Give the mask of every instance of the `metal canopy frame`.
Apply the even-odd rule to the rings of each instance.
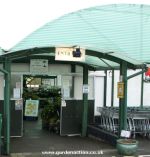
[[[11,61],[19,59],[23,57],[30,57],[34,55],[41,54],[46,54],[44,53],[53,54],[55,53],[55,47],[45,47],[41,48],[35,47],[35,48],[23,50],[11,52],[8,52],[2,55],[0,61],[3,62],[3,56],[4,58],[6,57],[10,59],[8,60],[12,60]],[[135,69],[139,68],[143,68],[144,64],[139,64],[139,65],[132,63],[132,62],[131,58],[129,62],[127,57],[120,58],[120,55],[119,57],[111,54],[115,53],[113,52],[103,53],[101,52],[88,49],[86,49],[86,56],[91,56],[99,58],[100,60],[103,59],[117,63],[120,65],[121,61],[126,61],[128,66],[128,68]],[[97,65],[96,63],[92,65],[91,66],[97,70],[101,69],[102,68],[101,65]],[[108,63],[103,60],[102,62],[106,64],[108,67],[108,69],[115,68]],[[74,62],[78,64],[84,63],[83,64],[91,65],[89,64],[91,63],[81,62]],[[116,70],[118,68],[117,66]]]
[[[4,124],[4,150],[5,154],[9,154],[10,134],[9,136],[10,128],[10,115],[9,111],[10,105],[10,92],[9,94],[11,72],[10,70],[11,62],[15,62],[20,59],[24,57],[36,57],[33,55],[44,54],[45,53],[54,54],[56,48],[50,45],[59,45],[63,43],[65,44],[69,44],[72,46],[77,45],[81,47],[84,46],[92,47],[93,49],[86,48],[86,56],[93,56],[98,58],[106,63],[103,59],[117,63],[118,66],[114,67],[108,63],[107,67],[101,65],[96,63],[84,62],[57,62],[57,63],[77,65],[83,66],[83,83],[86,84],[88,83],[88,69],[97,70],[110,70],[119,69],[120,65],[120,75],[122,76],[125,88],[124,89],[124,98],[120,99],[119,106],[119,118],[120,132],[122,129],[126,129],[126,124],[127,96],[127,83],[128,79],[133,77],[139,74],[142,74],[142,82],[144,70],[140,73],[127,77],[127,68],[137,69],[138,68],[145,69],[144,62],[149,61],[148,55],[149,37],[149,22],[146,20],[149,15],[150,9],[149,7],[142,5],[118,5],[114,5],[102,6],[86,9],[73,13],[66,15],[47,24],[43,27],[34,32],[9,51],[0,56],[0,61],[4,66],[0,71],[4,73],[5,82],[4,95],[4,114],[3,118]],[[84,108],[82,126],[82,136],[86,136],[87,122],[87,103],[88,95],[83,93],[83,100]],[[130,58],[124,56],[124,52],[126,52],[127,56],[132,57]],[[137,62],[133,59],[137,59],[140,63]],[[141,96],[141,102],[144,100]],[[137,33],[139,34],[137,39]],[[113,80],[112,82],[112,88],[113,86]],[[142,86],[141,86],[143,91],[143,84]],[[113,105],[113,99],[112,101],[112,107]],[[118,20],[120,22],[115,22]],[[134,36],[129,36],[132,34]],[[126,28],[124,32],[124,28]],[[136,47],[134,46],[136,43]]]
[[[1,60],[4,64],[4,69],[1,69],[0,71],[4,72],[5,78],[4,102],[4,118],[3,116],[4,124],[4,150],[4,154],[8,155],[10,152],[10,111],[9,113],[10,105],[10,79],[11,73],[10,68],[11,64],[10,63],[18,60],[25,57],[28,58],[39,58],[43,56],[35,56],[41,54],[48,53],[48,52],[53,54],[55,51],[55,47],[50,47],[48,48],[34,48],[32,49],[19,51],[11,53],[5,53],[5,54],[1,56]],[[120,75],[122,75],[125,86],[124,91],[125,95],[123,99],[120,99],[119,105],[120,109],[119,115],[120,123],[120,131],[126,129],[126,122],[127,114],[126,116],[127,104],[127,68],[130,68],[135,69],[141,67],[139,68],[144,68],[145,66],[144,64],[140,65],[135,65],[132,63],[116,57],[110,55],[111,53],[106,54],[98,52],[91,50],[86,50],[86,55],[98,57],[101,60],[105,59],[118,63],[120,66]],[[101,69],[101,70],[108,69],[114,70],[114,67],[111,68],[108,64],[108,68],[100,67],[102,66],[96,67],[98,66],[87,64],[89,63],[77,62],[71,62],[65,61],[67,62],[60,62],[62,61],[56,63],[63,63],[73,65],[77,64],[78,65],[83,66],[83,84],[88,84],[88,70],[90,69],[94,70]],[[83,97],[83,109],[82,129],[81,133],[83,137],[86,136],[87,131],[87,127],[88,105],[88,94],[84,92]],[[54,57],[53,56],[49,56],[52,58]],[[53,62],[54,63],[55,62],[53,58]],[[104,102],[105,104],[106,106],[106,102]],[[106,93],[106,88],[105,91]]]

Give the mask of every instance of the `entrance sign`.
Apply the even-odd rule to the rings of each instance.
[[[55,53],[55,60],[68,61],[85,61],[85,49],[80,48],[64,47],[57,47]]]
[[[124,83],[122,82],[118,82],[117,96],[119,98],[124,98]]]
[[[39,104],[39,100],[26,100],[25,109],[25,116],[36,117],[38,116],[38,110]]]
[[[42,73],[47,74],[48,72],[48,60],[42,59],[31,59],[30,62],[30,72],[33,73],[40,74],[38,73],[42,74],[40,73],[44,74]]]

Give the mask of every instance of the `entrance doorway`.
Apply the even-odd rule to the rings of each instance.
[[[49,148],[49,146],[53,146],[54,141],[59,145],[58,139],[63,144],[65,140],[77,139],[80,140],[79,136],[72,138],[66,137],[69,135],[81,135],[82,127],[83,100],[82,99],[82,75],[76,74],[62,74],[61,76],[59,75],[52,76],[38,75],[32,76],[34,75],[25,75],[21,76],[22,80],[22,84],[23,90],[22,88],[23,102],[23,113],[24,117],[23,124],[23,136],[20,138],[12,139],[11,152],[30,152],[30,147],[23,148],[20,146],[21,144],[26,145],[26,141],[35,152],[45,150]],[[61,106],[60,107],[60,111],[58,108],[57,113],[53,119],[54,120],[59,117],[57,123],[55,123],[59,125],[50,125],[46,127],[42,125],[42,121],[41,114],[47,104],[51,103],[59,99],[55,99],[55,96],[60,96],[65,103],[63,105],[60,101]],[[38,107],[38,114],[34,116],[29,116],[25,115],[26,103],[27,99],[31,104],[32,100],[39,100]],[[94,113],[94,99],[88,100],[89,107],[88,120],[88,124],[93,123]],[[92,91],[93,78],[90,77],[90,91]],[[42,145],[40,143],[41,141]],[[33,105],[28,105],[31,106]]]
[[[57,76],[46,76],[38,75],[34,76],[28,75],[24,75],[23,78],[23,113],[24,113],[23,117],[24,121],[24,129],[29,129],[25,127],[27,127],[31,125],[27,123],[32,123],[36,128],[35,124],[39,126],[36,126],[41,129],[48,130],[51,132],[59,134],[60,130],[60,117],[61,97],[61,88],[57,86]]]

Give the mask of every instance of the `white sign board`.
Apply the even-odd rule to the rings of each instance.
[[[121,137],[129,138],[131,136],[131,132],[130,131],[122,130],[121,133]]]
[[[83,87],[83,93],[89,93],[89,85],[88,84],[84,84]]]
[[[57,86],[61,86],[62,84],[61,80],[62,81],[61,79],[61,75],[58,75],[57,78]]]
[[[15,110],[22,110],[23,108],[23,100],[21,99],[17,99],[19,100],[15,100]]]
[[[38,114],[39,100],[26,100],[25,109],[25,116],[28,116],[31,117],[29,116],[33,117],[37,117],[38,115]]]
[[[21,92],[20,88],[14,88],[13,91],[13,97],[16,99],[20,98],[21,94]]]
[[[69,98],[70,96],[70,91],[69,87],[65,87],[63,90],[63,94],[64,98]]]
[[[48,72],[48,60],[42,59],[31,59],[30,62],[30,72],[32,73],[36,73],[36,74],[40,73],[41,74],[42,73],[47,74]]]
[[[76,48],[72,48],[62,47],[57,47],[56,49],[55,56],[55,60],[70,61],[85,61],[85,49],[80,48],[81,56],[79,57],[73,57],[73,51],[76,51]]]
[[[64,100],[61,101],[61,106],[64,107],[66,107],[66,101]]]

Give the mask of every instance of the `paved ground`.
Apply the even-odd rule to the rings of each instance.
[[[24,137],[18,138],[12,138],[11,141],[11,157],[51,157],[55,156],[64,157],[68,156],[69,157],[76,157],[74,156],[83,157],[87,156],[92,157],[119,157],[118,152],[117,154],[116,148],[107,143],[103,141],[96,140],[92,138],[87,138],[89,137],[83,138],[78,136],[74,137],[70,137],[66,136],[62,137],[56,134],[51,133],[48,131],[43,131],[41,128],[41,122],[40,120],[38,121],[26,121],[24,124]],[[150,154],[150,140],[147,139],[139,138],[139,148],[137,154],[144,154],[146,155]],[[71,153],[75,155],[67,155],[63,153]],[[86,155],[82,153],[94,153],[94,155],[90,154]],[[60,155],[57,154],[60,153]],[[68,152],[71,151],[73,152]],[[95,154],[98,153],[100,154]]]

